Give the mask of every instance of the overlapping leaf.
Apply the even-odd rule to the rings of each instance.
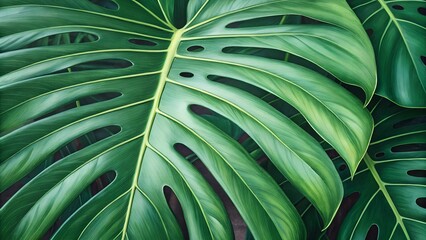
[[[253,85],[286,101],[300,112],[315,130],[342,155],[353,173],[368,145],[372,128],[371,118],[358,99],[333,81],[308,68],[279,60],[226,51],[234,47],[271,49],[287,52],[307,60],[347,83],[362,87],[369,102],[375,87],[375,72],[371,46],[356,17],[344,2],[318,1],[189,1],[186,12],[180,1],[101,1],[7,0],[1,2],[0,42],[1,78],[1,145],[0,186],[2,192],[31,172],[62,147],[83,135],[100,128],[119,128],[112,135],[61,159],[37,175],[2,206],[0,216],[8,222],[1,225],[1,235],[9,239],[40,238],[81,192],[97,178],[111,172],[115,173],[114,181],[77,210],[54,235],[57,240],[66,237],[89,239],[180,239],[182,233],[164,197],[163,190],[166,185],[174,191],[182,206],[190,237],[196,239],[230,239],[232,235],[229,219],[219,199],[202,175],[175,149],[176,144],[183,144],[198,156],[229,196],[256,237],[263,239],[300,239],[305,237],[304,226],[296,210],[272,178],[256,163],[242,146],[193,110],[194,106],[202,106],[234,122],[252,137],[276,166],[302,194],[306,196],[319,212],[326,225],[331,221],[343,195],[341,184],[330,160],[315,139],[275,109],[249,92],[223,83],[225,79]],[[281,15],[299,15],[318,20],[320,24],[249,26],[238,22]],[[93,37],[85,42],[44,46],[33,45],[34,41],[54,35],[74,32],[83,33]],[[55,111],[68,103],[105,93],[112,98],[63,111]],[[118,67],[106,68],[104,62],[118,62]],[[185,27],[176,29],[181,23],[186,14],[188,20]]]
[[[422,110],[404,109],[382,99],[373,106],[373,114],[376,124],[375,131],[367,155],[355,176],[353,181],[349,180],[348,170],[342,171],[344,180],[345,195],[351,197],[354,204],[345,217],[339,232],[339,239],[352,239],[365,238],[371,228],[378,227],[378,239],[422,239],[426,230],[425,188],[426,150],[425,112]],[[344,164],[341,159],[336,162],[338,167]]]
[[[313,205],[302,195],[297,193],[294,188],[271,164],[267,164],[267,170],[277,181],[281,183],[282,187],[289,196],[301,215],[303,220],[310,230],[308,239],[320,239],[324,234],[332,239],[369,239],[376,234],[379,239],[421,239],[425,230],[425,201],[424,188],[426,187],[425,174],[426,165],[425,122],[426,117],[423,109],[404,109],[380,97],[375,97],[370,106],[376,125],[371,144],[365,157],[352,181],[350,173],[344,160],[338,157],[333,161],[343,181],[345,190],[345,198],[336,219],[327,232],[322,231],[322,222],[317,212],[313,209]],[[296,114],[292,118],[296,123],[309,131],[309,126]],[[326,143],[323,147],[332,150]]]
[[[382,0],[347,0],[350,5],[361,20],[368,34],[369,34],[375,50],[378,68],[378,84],[377,93],[395,102],[400,105],[410,107],[426,107],[426,48],[424,43],[426,42],[426,3],[423,1],[401,0],[396,1]]]

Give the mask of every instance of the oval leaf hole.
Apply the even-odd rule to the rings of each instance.
[[[342,171],[346,169],[347,168],[346,164],[343,164],[339,166],[339,170]]]
[[[181,72],[179,75],[185,78],[191,78],[195,75],[193,73],[187,72]]]
[[[129,39],[129,42],[137,45],[150,46],[156,46],[157,44],[157,43],[147,40],[143,39],[139,39],[133,38],[135,39]]]
[[[417,177],[421,177],[425,178],[426,176],[426,170],[410,170],[406,172],[408,173],[407,174],[411,176]]]
[[[426,15],[426,8],[424,7],[420,7],[419,6],[418,11],[421,15]]]
[[[173,213],[176,218],[184,237],[184,239],[189,239],[189,236],[187,227],[183,212],[182,207],[176,195],[170,187],[164,185],[163,189],[163,193],[167,202],[169,207]]]
[[[118,69],[127,68],[134,65],[133,64],[133,63],[127,60],[121,59],[104,59],[102,60],[98,60],[81,63],[73,66],[66,69],[68,72],[73,72],[89,70],[95,70],[114,69]]]
[[[377,240],[378,238],[378,228],[376,224],[375,224],[371,225],[371,226],[368,231],[365,239],[368,240]]]
[[[212,115],[213,113],[214,112],[209,109],[203,106],[199,105],[190,105],[189,107],[191,111],[198,115]]]
[[[393,152],[408,152],[425,151],[426,149],[426,143],[414,143],[412,144],[406,144],[392,147],[391,150]]]
[[[268,17],[263,17],[250,19],[239,21],[233,22],[226,25],[226,28],[239,28],[250,27],[263,26],[274,25],[278,25],[283,16],[270,16]]]
[[[119,7],[117,3],[111,0],[88,0],[91,2],[97,5],[106,9],[113,10],[118,10]]]
[[[393,128],[397,129],[403,127],[416,125],[426,123],[426,116],[419,116],[421,117],[412,118],[401,121],[393,125]]]
[[[426,208],[426,197],[420,197],[422,198],[417,198],[416,200],[416,204],[419,206],[423,208]]]
[[[179,143],[175,143],[173,147],[180,155],[191,162],[197,160],[198,158],[188,147],[183,144]],[[195,159],[192,158],[196,157],[195,158]]]
[[[187,51],[192,52],[200,52],[204,50],[205,48],[201,46],[195,45],[197,46],[191,46],[187,48]]]
[[[385,155],[384,152],[378,152],[380,153],[376,153],[375,156],[375,157],[380,158],[384,156]]]
[[[267,48],[249,47],[236,47],[230,46],[232,47],[226,47],[222,49],[223,54],[224,53],[233,54],[239,54],[256,56],[277,60],[281,60],[285,59],[287,52],[271,48]]]
[[[426,64],[426,57],[425,56],[421,56],[421,61],[422,61],[425,66]]]
[[[394,5],[391,7],[397,10],[402,10],[405,8],[400,5]]]
[[[232,22],[226,25],[226,28],[240,28],[255,27],[266,26],[281,25],[282,23],[283,17],[287,18],[286,19],[286,22],[288,22],[288,19],[300,19],[300,21],[294,21],[291,23],[306,24],[316,24],[323,23],[321,24],[326,24],[328,23],[321,22],[312,18],[300,15],[293,14],[291,15],[279,15],[263,17],[248,19],[240,21]]]

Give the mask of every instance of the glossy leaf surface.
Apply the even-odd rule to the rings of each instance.
[[[339,232],[339,239],[364,239],[372,228],[378,227],[378,239],[422,239],[426,230],[426,212],[425,199],[426,177],[425,173],[426,165],[426,127],[425,122],[426,116],[424,110],[403,109],[386,100],[382,99],[372,106],[376,126],[368,153],[355,176],[352,182],[346,169],[341,171],[344,180],[345,196],[352,199],[353,204],[344,219]],[[336,167],[343,169],[344,161],[336,159]]]
[[[342,87],[314,70],[294,63],[225,50],[236,47],[271,49],[291,53],[309,61],[346,83],[362,87],[369,101],[376,85],[373,52],[362,27],[346,3],[325,1],[189,1],[187,8],[182,7],[183,1],[142,1],[6,0],[1,2],[0,40],[1,131],[0,191],[6,190],[31,173],[62,147],[99,128],[119,128],[114,133],[53,163],[29,181],[1,207],[0,218],[9,221],[0,227],[1,235],[9,239],[29,239],[42,237],[67,208],[99,177],[111,172],[115,173],[113,181],[74,212],[54,234],[53,239],[182,239],[183,235],[162,191],[166,185],[175,193],[182,207],[190,239],[231,239],[232,231],[227,214],[220,200],[204,178],[175,148],[178,143],[187,147],[199,157],[231,199],[255,236],[260,239],[303,239],[306,233],[301,218],[281,189],[238,142],[194,111],[194,106],[202,106],[232,121],[251,136],[281,172],[317,209],[326,225],[330,222],[337,209],[343,194],[338,175],[327,155],[315,139],[278,111],[248,91],[223,83],[220,79],[234,80],[257,87],[286,101],[300,112],[317,132],[341,154],[354,173],[367,147],[372,131],[371,117],[359,100]],[[251,26],[246,21],[279,15],[299,15],[318,20],[319,24],[298,24]],[[101,94],[109,97],[60,112],[65,105]],[[50,37],[66,33],[73,39],[63,43]],[[75,32],[84,33],[88,40],[76,40]],[[40,41],[58,41],[49,45],[33,44]],[[188,20],[184,27],[177,29],[182,24],[185,14]]]
[[[398,1],[380,0],[348,0],[348,2],[362,22],[366,30],[369,35],[375,50],[378,69],[378,82],[377,93],[393,101],[402,106],[411,107],[426,107],[426,11],[426,3],[422,1],[402,0]]]

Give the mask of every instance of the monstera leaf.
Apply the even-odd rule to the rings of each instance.
[[[348,0],[348,2],[360,19],[370,37],[375,50],[378,68],[378,84],[377,93],[403,106],[414,107],[426,107],[426,48],[424,43],[426,42],[426,5],[424,1],[420,1],[402,0],[398,1],[380,0]]]
[[[373,94],[376,82],[373,50],[361,25],[345,1],[304,1],[240,0],[236,1],[104,0],[1,0],[0,40],[1,140],[0,191],[9,196],[0,208],[1,236],[6,239],[40,239],[60,221],[60,225],[52,234],[54,239],[182,239],[184,234],[165,198],[165,192],[172,191],[181,203],[190,239],[229,239],[233,236],[229,219],[221,201],[205,179],[178,149],[183,146],[199,158],[231,199],[256,238],[261,239],[304,239],[306,232],[299,214],[280,188],[239,143],[199,113],[199,109],[207,109],[233,122],[253,138],[277,168],[315,207],[321,216],[325,226],[329,224],[339,206],[343,193],[339,177],[327,155],[315,139],[280,112],[236,83],[248,85],[277,96],[295,108],[321,137],[341,153],[353,174],[365,152],[372,132],[372,119],[360,101],[337,83],[315,70],[319,68],[345,83],[357,86],[364,90],[367,103]],[[260,49],[288,53],[317,67],[311,68],[258,54],[250,54]],[[289,15],[313,19],[311,24],[277,24],[267,19]],[[103,189],[87,197],[87,188],[99,182]],[[64,151],[73,144],[75,151]]]
[[[271,174],[288,195],[300,214],[305,224],[309,230],[307,239],[361,239],[422,239],[425,231],[425,213],[426,204],[425,200],[426,174],[426,146],[425,123],[426,117],[424,109],[404,109],[380,97],[375,97],[370,106],[376,124],[370,147],[366,156],[352,179],[347,165],[342,158],[336,156],[333,162],[343,181],[345,190],[345,198],[335,218],[328,231],[322,231],[322,220],[310,202],[302,195],[297,193],[293,185],[288,182],[269,161],[265,166],[266,170]],[[335,155],[329,145],[321,141],[309,127],[304,119],[300,118],[300,114],[290,114],[291,118],[300,126],[317,138],[330,155]]]
[[[378,235],[378,239],[422,239],[426,230],[426,193],[425,171],[426,167],[426,145],[425,122],[426,116],[424,110],[403,109],[382,98],[378,103],[373,105],[372,113],[376,122],[376,126],[368,152],[353,180],[350,180],[349,172],[344,167],[344,163],[341,159],[336,161],[336,165],[340,170],[344,179],[345,195],[352,206],[344,219],[339,232],[339,239],[364,239],[370,231]]]

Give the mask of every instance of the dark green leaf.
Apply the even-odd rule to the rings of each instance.
[[[401,0],[396,1],[382,0],[348,0],[348,2],[362,22],[367,32],[370,36],[376,55],[378,70],[378,84],[377,93],[395,102],[400,105],[410,107],[426,107],[426,11],[426,3],[423,1]]]

